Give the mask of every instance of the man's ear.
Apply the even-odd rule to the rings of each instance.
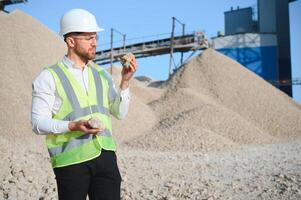
[[[73,38],[71,37],[67,37],[64,39],[68,46],[70,47],[74,47],[75,46],[75,42]]]

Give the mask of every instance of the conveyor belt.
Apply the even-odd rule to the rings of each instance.
[[[133,44],[115,48],[113,48],[113,62],[116,62],[118,57],[120,57],[128,52],[132,52],[136,57],[136,58],[140,58],[159,55],[170,54],[171,38],[162,39]],[[194,51],[203,49],[208,48],[208,44],[202,32],[194,32],[196,33],[187,35],[175,37],[173,39],[173,52],[183,52]],[[95,62],[101,65],[110,63],[111,53],[111,49],[105,49],[107,50],[98,51],[96,54]]]

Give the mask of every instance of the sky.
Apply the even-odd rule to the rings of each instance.
[[[238,8],[253,7],[257,12],[256,5],[258,0],[164,0],[153,0],[149,1],[135,0],[112,0],[108,1],[94,0],[29,0],[25,3],[6,6],[5,10],[12,11],[16,9],[21,10],[35,18],[57,34],[59,31],[59,22],[62,15],[67,11],[74,8],[82,8],[87,10],[95,15],[99,25],[106,30],[99,34],[98,50],[106,49],[110,48],[110,29],[113,28],[126,35],[127,39],[127,44],[169,37],[172,27],[172,17],[176,17],[180,21],[185,24],[187,33],[195,31],[203,31],[208,39],[216,36],[218,31],[224,31],[224,12],[229,11],[231,7]],[[301,19],[301,0],[290,3],[290,17],[292,72],[292,78],[301,78],[301,58],[300,54],[301,50],[301,25],[299,20]],[[168,78],[169,66],[169,55],[165,55],[139,59],[138,62],[139,67],[136,76],[145,75],[157,80],[165,80]],[[293,96],[295,100],[301,104],[301,85],[297,85],[293,87]],[[122,36],[116,33],[114,35],[115,40],[114,47],[122,46]],[[180,24],[176,22],[176,34],[180,35],[182,30]],[[181,61],[178,52],[175,56],[176,63]],[[184,54],[184,59],[190,55],[189,52]]]

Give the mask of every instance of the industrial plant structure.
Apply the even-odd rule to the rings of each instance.
[[[289,3],[295,0],[257,0],[257,17],[252,7],[232,9],[229,11],[225,12],[225,33],[219,32],[217,37],[212,38],[212,42],[213,48],[237,61],[249,69],[274,85],[290,96],[292,96],[292,84],[299,84],[298,80],[292,80],[291,69],[290,39],[289,20]]]

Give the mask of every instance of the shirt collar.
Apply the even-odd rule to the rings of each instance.
[[[62,60],[63,64],[67,66],[67,68],[72,68],[77,69],[79,68],[75,67],[75,65],[73,61],[71,60],[65,55]],[[88,65],[85,65],[84,69],[87,69],[85,68],[90,65],[88,64],[92,61],[90,61],[86,64]]]

